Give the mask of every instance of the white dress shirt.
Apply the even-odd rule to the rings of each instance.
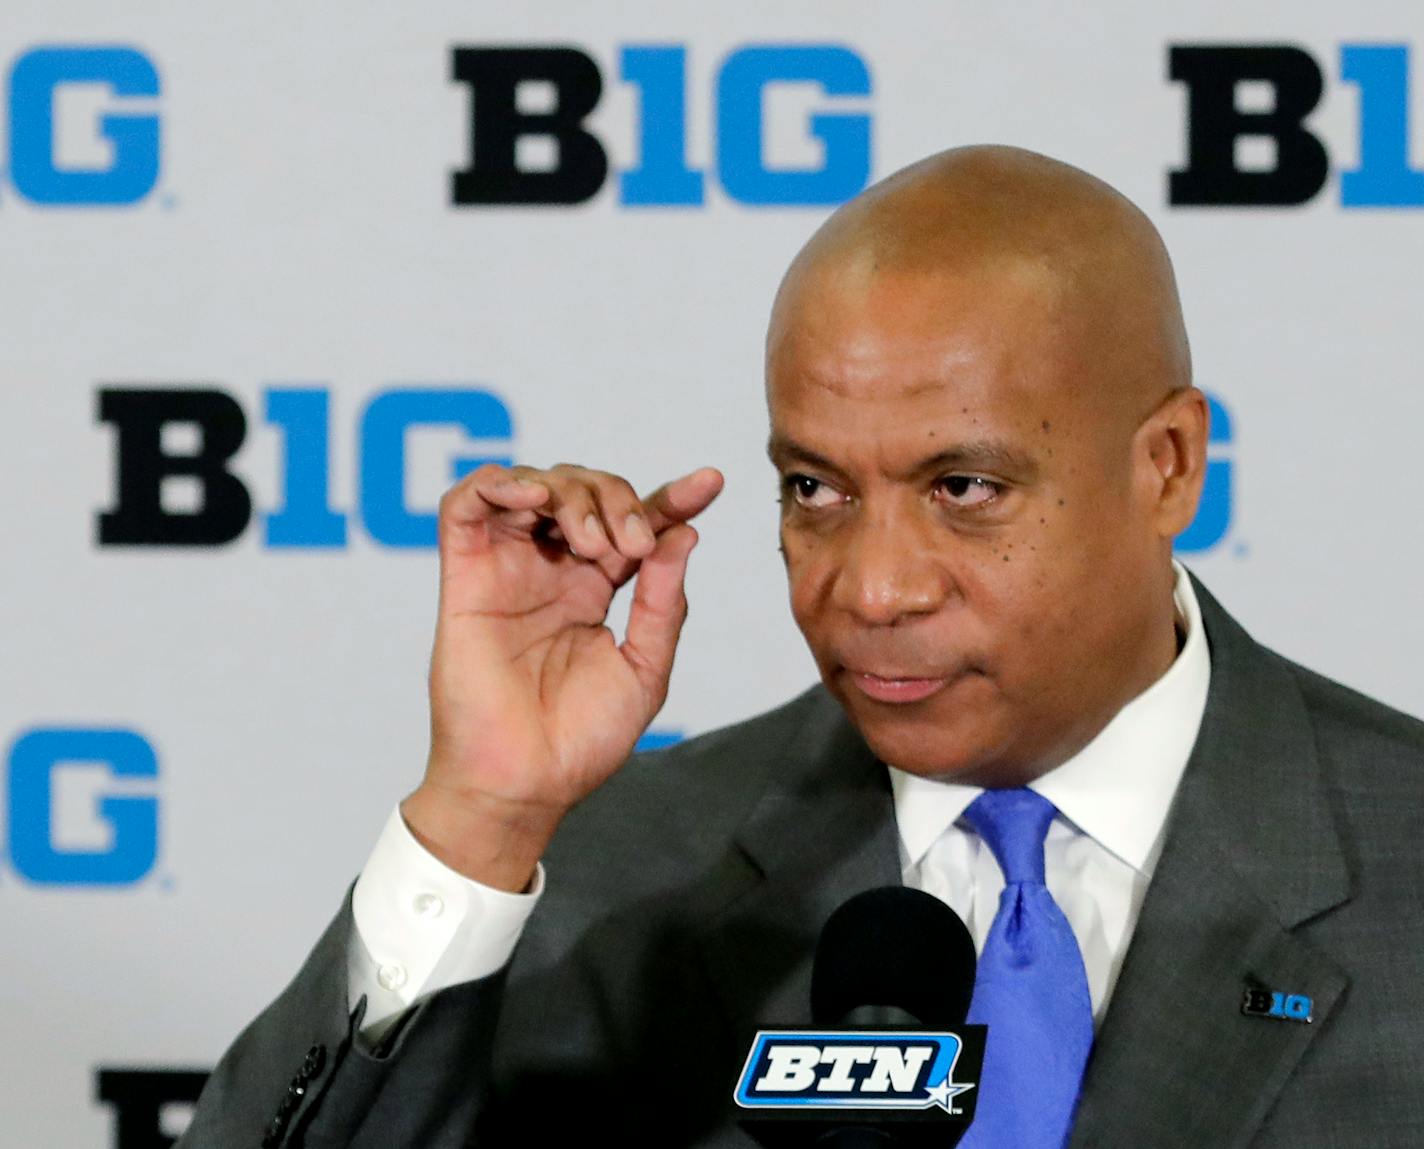
[[[1173,664],[1159,680],[1123,708],[1097,736],[1075,756],[1030,785],[1059,809],[1044,846],[1047,885],[1070,923],[1084,957],[1096,1021],[1105,1009],[1160,851],[1168,814],[1204,713],[1211,663],[1197,603],[1184,569],[1176,564],[1175,605],[1187,638]],[[476,883],[443,865],[415,841],[397,809],[391,815],[352,893],[356,931],[348,950],[348,1000],[369,999],[361,1033],[370,1040],[418,999],[451,985],[492,975],[508,961],[545,884],[542,865],[528,894],[511,894]],[[991,852],[960,817],[980,789],[908,774],[890,768],[904,882],[941,898],[963,918],[981,950],[1005,883]]]

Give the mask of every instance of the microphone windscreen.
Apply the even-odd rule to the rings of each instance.
[[[818,1026],[844,1024],[869,1009],[903,1011],[928,1028],[953,1028],[963,1024],[974,988],[976,961],[975,944],[966,926],[954,911],[934,896],[905,886],[875,888],[854,896],[835,911],[822,930],[815,952],[811,993],[812,1018]]]

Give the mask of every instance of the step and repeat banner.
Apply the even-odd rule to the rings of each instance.
[[[1180,554],[1260,639],[1399,708],[1424,714],[1418,586],[1424,225],[1423,18],[1416,4],[1001,4],[983,2],[621,4],[69,3],[10,0],[0,30],[0,294],[5,646],[0,694],[1,1142],[19,1147],[151,1149],[180,1132],[205,1071],[240,1028],[285,982],[336,907],[393,804],[418,781],[426,748],[425,680],[436,590],[435,505],[441,489],[484,460],[575,461],[624,473],[642,490],[709,462],[728,475],[689,574],[692,609],[669,699],[648,738],[668,742],[767,709],[816,677],[786,604],[760,378],[767,307],[787,260],[833,207],[900,166],[948,146],[992,140],[1040,150],[1099,174],[1142,205],[1175,256],[1199,376],[1214,415],[1207,497]]]

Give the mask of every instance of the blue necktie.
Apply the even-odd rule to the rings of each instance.
[[[1045,885],[1044,839],[1057,810],[1050,801],[1027,789],[987,790],[966,809],[965,817],[992,850],[1007,883],[981,955],[968,1022],[988,1025],[988,1037],[975,1120],[960,1144],[961,1149],[1061,1149],[1068,1141],[1083,1072],[1093,1039],[1092,1011],[1083,959],[1068,922]]]

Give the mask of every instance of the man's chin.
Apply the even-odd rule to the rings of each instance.
[[[918,702],[896,705],[875,701],[851,687],[832,690],[873,753],[884,763],[913,774],[975,784],[982,773],[994,774],[994,766],[1008,748],[1006,740],[982,709],[965,704],[975,684],[952,682],[948,688]],[[961,696],[951,701],[949,694]]]

